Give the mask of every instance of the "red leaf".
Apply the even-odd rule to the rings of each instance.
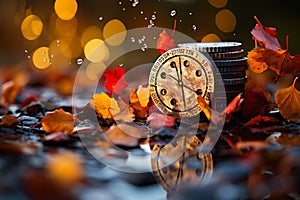
[[[104,84],[104,86],[108,91],[110,96],[114,93],[120,95],[125,87],[129,86],[128,85],[124,77],[125,72],[123,68],[119,67],[118,67],[113,70],[108,70],[104,72],[104,73],[106,80]]]
[[[158,127],[156,128],[163,127],[171,127],[175,125],[175,123],[176,119],[173,117],[166,115],[158,113],[153,112],[155,113],[153,113],[147,118],[147,122],[149,122],[151,127]]]
[[[262,46],[268,49],[275,51],[281,50],[281,46],[278,41],[276,37],[276,28],[271,27],[267,27],[263,26],[256,16],[254,17],[257,22],[257,23],[253,29],[252,28],[251,34],[253,35],[254,39],[261,43]]]
[[[168,50],[174,47],[175,46],[174,41],[172,38],[174,34],[176,27],[176,21],[175,19],[174,24],[173,31],[171,36],[169,36],[169,35],[164,29],[160,34],[158,41],[157,39],[156,47],[159,53],[162,54]]]

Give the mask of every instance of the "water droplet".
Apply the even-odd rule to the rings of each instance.
[[[138,39],[138,43],[141,44],[143,41],[140,39]]]
[[[138,0],[134,0],[134,2],[132,4],[133,7],[136,7],[139,3],[139,1]]]
[[[194,14],[191,12],[190,11],[189,16],[192,16]]]
[[[29,59],[32,57],[29,55],[26,57]]]
[[[83,59],[79,58],[80,59],[77,59],[76,63],[78,64],[76,65],[81,65],[83,63]]]
[[[146,20],[147,20],[147,17],[143,18]]]
[[[180,19],[179,21],[181,24],[182,20],[182,19]]]
[[[119,66],[121,67],[125,64],[122,63],[120,63]]]
[[[44,55],[46,55],[46,52],[44,51],[41,53]]]
[[[149,46],[145,43],[144,42],[143,46],[146,50],[148,47]]]
[[[24,51],[27,55],[28,51],[26,48]]]
[[[126,8],[122,8],[123,11],[126,11]]]
[[[141,39],[143,42],[146,38],[146,36],[143,35]]]
[[[51,53],[50,58],[54,58],[54,54],[52,54]]]
[[[153,14],[151,18],[151,20],[156,20],[156,15]]]
[[[176,14],[176,10],[171,10],[170,14],[173,18]]]
[[[156,37],[154,35],[153,39],[156,40]]]
[[[47,62],[47,58],[43,58],[43,62],[46,63]]]
[[[103,17],[101,15],[98,19],[100,20],[98,21],[102,21],[103,19]]]
[[[119,2],[118,2],[120,6],[122,3],[120,0]]]
[[[156,14],[158,12],[154,11],[153,14]]]
[[[141,47],[141,49],[143,52],[147,50],[143,47]]]
[[[141,10],[140,13],[142,16],[144,12]]]
[[[135,42],[135,38],[133,37],[130,38],[130,39],[133,44]]]
[[[193,31],[197,31],[197,27],[194,23],[192,26]]]

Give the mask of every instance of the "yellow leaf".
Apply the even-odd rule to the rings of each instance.
[[[145,88],[141,85],[140,84],[137,90],[137,94],[140,104],[142,107],[146,107],[148,105],[150,96],[150,91],[148,86]]]
[[[295,88],[295,84],[298,78],[299,77],[296,77],[293,83],[290,87],[278,90],[275,95],[275,101],[283,118],[289,121],[296,121],[300,119],[300,91]]]
[[[100,115],[104,118],[109,118],[110,120],[114,116],[120,112],[120,109],[117,102],[114,98],[109,97],[106,93],[102,92],[101,94],[94,94],[92,98],[90,100],[90,106],[95,109],[96,113]]]
[[[74,119],[72,114],[64,111],[65,110],[59,109],[57,109],[53,112],[49,112],[42,118],[41,123],[45,131],[49,133],[52,132],[64,132],[68,134],[70,134],[73,132],[74,126]]]
[[[46,164],[46,169],[50,177],[59,183],[68,186],[78,183],[82,181],[84,177],[84,168],[83,168],[81,159],[74,153],[70,152],[62,152],[60,153],[54,154],[49,157],[49,159]]]

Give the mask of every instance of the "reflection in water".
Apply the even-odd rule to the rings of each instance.
[[[194,187],[200,184],[202,184],[209,180],[213,172],[213,167],[212,154],[203,155],[197,151],[202,143],[197,136],[189,136],[185,135],[180,137],[175,141],[163,146],[157,146],[156,144],[152,150],[151,161],[153,172],[158,182],[169,194],[169,195],[179,190],[180,189],[192,186]]]

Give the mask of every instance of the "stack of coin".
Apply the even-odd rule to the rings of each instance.
[[[177,45],[180,47],[184,47],[189,48],[200,51],[208,56],[215,65],[220,76],[215,77],[221,77],[222,80],[215,78],[215,88],[221,87],[220,85],[224,84],[225,91],[215,90],[216,91],[212,98],[212,102],[214,102],[214,105],[217,110],[221,110],[225,108],[228,103],[237,95],[244,92],[245,84],[247,80],[246,74],[247,64],[247,58],[242,47],[242,43],[238,42],[205,42],[201,43],[182,43]]]

